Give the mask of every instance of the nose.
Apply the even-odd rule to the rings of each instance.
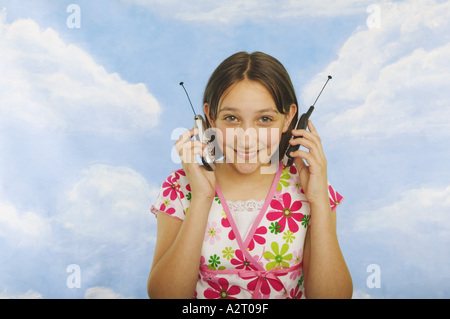
[[[234,129],[237,131],[235,132],[237,148],[241,150],[253,150],[257,148],[258,140],[258,136],[256,128],[252,126],[242,126],[244,127]]]

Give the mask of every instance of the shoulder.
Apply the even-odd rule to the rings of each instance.
[[[162,190],[163,196],[168,197],[172,200],[177,198],[182,199],[186,198],[189,200],[191,191],[189,181],[184,170],[185,169],[179,169],[172,172],[165,180],[162,185]]]
[[[179,169],[174,171],[166,178],[162,184],[159,195],[155,203],[150,210],[154,213],[162,212],[177,218],[183,220],[186,213],[186,209],[189,207],[189,203],[191,196],[191,191],[189,182],[183,169]]]
[[[289,166],[283,165],[277,189],[278,192],[282,190],[287,192],[300,194],[304,194],[300,181],[298,174],[298,171],[295,165]],[[331,209],[334,211],[341,202],[342,202],[344,198],[328,181],[328,194],[330,202]]]

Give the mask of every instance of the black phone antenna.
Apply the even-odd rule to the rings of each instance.
[[[332,79],[332,76],[330,75],[328,75],[328,78],[321,90],[317,97],[312,106],[315,106],[316,103],[323,91],[330,79]]]
[[[188,93],[184,86],[184,82],[180,82],[179,85],[181,85],[183,88],[186,94],[189,101],[191,107],[195,116],[196,116],[196,113],[191,101]]]

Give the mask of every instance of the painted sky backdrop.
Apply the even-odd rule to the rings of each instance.
[[[155,245],[156,221],[149,211],[163,181],[180,164],[172,160],[171,152],[178,133],[192,127],[192,112],[178,83],[183,80],[198,112],[207,78],[221,61],[237,51],[262,51],[274,56],[282,62],[290,74],[298,95],[300,110],[307,110],[330,73],[333,77],[317,104],[312,119],[322,139],[327,157],[330,183],[346,198],[338,210],[338,231],[341,247],[353,277],[355,298],[450,298],[450,152],[449,148],[450,128],[450,2],[434,0],[376,1],[315,1],[223,0],[219,1],[139,0],[94,1],[0,0],[0,298],[147,298],[146,283]]]

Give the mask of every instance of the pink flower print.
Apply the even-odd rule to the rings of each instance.
[[[289,277],[292,280],[300,276],[301,276],[302,272],[302,267],[298,267],[296,270],[292,271]]]
[[[213,281],[217,281],[217,275],[211,272],[204,271],[200,270],[200,272],[203,277],[202,276],[202,281],[206,282]]]
[[[288,296],[286,299],[299,299],[301,298],[303,294],[302,290],[301,290],[299,285],[296,285],[295,288],[290,290],[289,298]]]
[[[288,294],[287,290],[283,289],[280,294],[276,295],[275,298],[276,299],[287,299]]]
[[[212,281],[208,281],[208,284],[211,286],[205,290],[204,295],[207,299],[236,299],[238,298],[232,296],[239,294],[241,290],[240,286],[234,285],[233,284],[230,288],[229,281],[224,278],[219,278],[217,282]]]
[[[292,164],[289,168],[289,173],[290,171],[291,175],[295,175],[297,174],[297,170],[295,166],[293,165]]]
[[[337,205],[341,203],[343,199],[343,197],[337,192],[333,189],[331,185],[329,185],[329,186],[330,202],[331,210],[333,211],[336,209]]]
[[[230,240],[234,240],[236,237],[230,223],[228,217],[227,219],[226,215],[222,218],[221,222],[222,226],[226,228],[230,227],[230,231],[228,235],[228,237]]]
[[[293,266],[302,262],[303,254],[302,249],[297,250],[299,251],[294,251],[293,254],[293,258],[288,262],[292,265],[290,266]]]
[[[304,191],[302,187],[301,186],[300,180],[298,175],[294,175],[296,176],[293,179],[293,184],[294,192],[300,194],[304,194]]]
[[[282,199],[282,201],[272,200],[270,204],[271,208],[275,209],[274,211],[270,211],[267,215],[267,219],[270,221],[278,220],[278,224],[280,227],[280,232],[283,232],[287,223],[290,230],[294,233],[298,231],[299,229],[298,223],[296,221],[300,222],[304,216],[302,213],[294,213],[301,209],[302,205],[301,201],[295,201],[291,206],[291,195],[288,193],[284,193]]]
[[[173,215],[171,214],[175,213],[175,209],[172,207],[168,207],[164,202],[160,207],[160,211],[165,213],[169,215]]]
[[[221,238],[219,235],[220,231],[221,233],[221,228],[217,227],[217,223],[214,221],[212,222],[207,224],[206,232],[205,235],[204,240],[205,242],[209,240],[209,242],[212,246],[216,240],[220,240]]]
[[[292,267],[298,264],[302,263],[303,256],[303,252],[302,249],[297,250],[299,251],[294,251],[293,253],[293,257],[289,262],[291,267]],[[301,275],[302,271],[302,267],[300,266],[295,270],[291,272],[289,278],[292,279],[293,279]]]
[[[260,288],[260,293],[263,295],[270,295],[271,291],[271,287],[277,291],[281,291],[284,288],[282,283],[281,282],[278,278],[264,277],[262,281]],[[251,278],[256,277],[255,279],[248,283],[247,287],[250,291],[254,291],[259,280],[261,280],[260,277],[258,274],[254,274],[256,275],[251,275],[243,279],[247,279]]]
[[[163,184],[162,187],[165,188],[163,192],[163,196],[168,197],[166,196],[170,196],[170,200],[174,200],[177,198],[177,194],[179,194],[180,198],[184,198],[184,194],[180,191],[180,186],[177,182],[178,179],[172,176],[169,176]]]
[[[248,250],[250,251],[254,249],[255,245],[255,242],[259,244],[259,245],[263,245],[266,243],[266,239],[261,235],[263,235],[267,233],[267,228],[263,226],[257,228],[248,246]]]
[[[174,171],[174,181],[178,180],[180,177],[181,176],[186,176],[186,174],[184,170],[183,169],[179,169],[179,170]]]
[[[236,250],[235,255],[236,258],[234,258],[230,260],[231,264],[235,265],[236,267],[235,266],[236,269],[253,270],[257,270],[257,268],[249,262],[240,249]]]

